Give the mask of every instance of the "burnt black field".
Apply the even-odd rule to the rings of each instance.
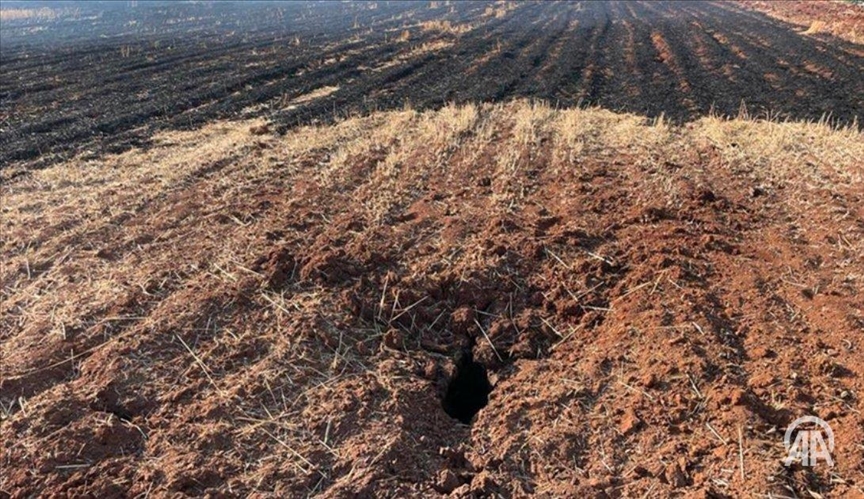
[[[96,155],[145,144],[154,131],[167,128],[193,128],[215,119],[267,116],[280,128],[334,119],[348,114],[411,105],[422,109],[448,102],[499,101],[519,97],[539,98],[560,106],[591,105],[683,122],[709,114],[737,115],[745,108],[750,115],[799,120],[829,118],[839,124],[850,124],[864,114],[864,61],[860,47],[841,40],[803,36],[791,25],[719,2],[522,2],[506,4],[483,2],[375,2],[198,3],[132,2],[53,4],[64,12],[55,18],[4,20],[0,32],[0,167],[22,161],[28,169],[43,166],[75,154]],[[329,86],[339,89],[295,105],[297,99]]]

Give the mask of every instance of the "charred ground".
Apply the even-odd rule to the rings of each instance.
[[[613,109],[685,121],[714,112],[736,116],[744,104],[752,114],[771,112],[786,118],[816,120],[825,115],[849,123],[864,110],[864,54],[861,47],[842,40],[803,36],[791,25],[733,5],[716,2],[383,2],[222,4],[91,4],[50,17],[3,20],[0,89],[0,165],[25,160],[38,167],[75,152],[116,151],[145,142],[156,128],[192,128],[217,118],[268,115],[282,128],[364,110],[399,108],[407,103],[422,109],[450,102],[497,101],[515,97],[537,97],[562,106],[596,104]],[[298,106],[291,102],[324,88],[330,93]]]
[[[860,127],[753,119],[767,110],[807,122],[827,114],[852,123],[861,108],[861,48],[722,3],[609,2],[253,4],[240,10],[221,3],[101,3],[103,9],[49,7],[11,12],[3,2],[0,181],[0,496],[427,497],[433,496],[700,497],[853,497],[864,494],[864,411],[860,337],[864,321],[864,142]],[[836,431],[835,468],[785,467],[782,430],[801,414],[819,415]],[[443,101],[508,100],[515,95],[550,99],[444,106]],[[712,107],[740,118],[704,117]],[[639,112],[622,115],[587,104]]]

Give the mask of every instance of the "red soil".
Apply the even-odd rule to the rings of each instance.
[[[825,0],[821,1],[805,0],[787,0],[781,1],[759,0],[737,0],[736,2],[744,7],[763,12],[773,17],[802,26],[807,29],[808,34],[828,33],[864,45],[864,7],[845,0]]]
[[[864,383],[860,341],[864,317],[864,195],[860,132],[832,132],[823,126],[703,120],[679,129],[600,111],[557,111],[521,104],[425,114],[406,111],[347,121],[331,129],[299,129],[279,138],[262,126],[222,125],[158,138],[149,150],[33,172],[4,185],[2,343],[1,494],[114,497],[143,495],[232,497],[509,496],[743,497],[751,494],[856,496],[864,486]],[[495,387],[470,427],[447,416],[441,404],[458,350],[470,346]],[[783,430],[805,413],[824,417],[836,432],[835,468],[784,468]]]

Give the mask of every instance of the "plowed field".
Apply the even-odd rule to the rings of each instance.
[[[0,89],[0,497],[772,497],[864,497],[864,163],[862,47],[721,2],[381,2],[341,3],[104,3],[3,14]],[[833,428],[832,466],[787,459],[784,433],[793,420],[816,415]]]
[[[146,494],[323,496],[552,495],[666,496],[676,491],[731,495],[861,494],[863,449],[861,333],[864,322],[864,194],[861,132],[831,130],[825,126],[702,119],[684,128],[596,110],[561,111],[519,103],[501,107],[449,107],[437,112],[400,111],[274,135],[261,123],[212,124],[199,131],[159,134],[151,146],[96,161],[59,164],[17,179],[3,189],[2,426],[3,471],[0,489],[19,497],[38,492],[106,497]],[[835,468],[784,468],[783,429],[804,413],[827,419],[836,432]]]
[[[717,2],[584,2],[391,2],[251,4],[243,9],[220,3],[110,9],[51,21],[13,20],[3,21],[0,87],[0,165],[23,160],[38,164],[55,161],[72,152],[116,151],[145,142],[155,128],[193,128],[216,118],[268,115],[284,127],[359,111],[399,108],[408,103],[421,109],[449,102],[497,101],[517,97],[535,97],[566,107],[585,104],[685,121],[711,112],[737,116],[743,105],[753,115],[767,114],[815,121],[826,115],[847,124],[864,112],[864,49],[850,42],[802,36],[789,24],[728,4]],[[297,105],[291,103],[326,87],[333,91]]]

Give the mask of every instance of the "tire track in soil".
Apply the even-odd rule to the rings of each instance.
[[[633,80],[638,81],[644,80],[644,76],[639,72],[636,56],[636,46],[635,31],[633,30],[632,21],[624,20],[623,22],[626,33],[626,43],[624,55],[624,59],[627,67],[630,73],[629,77]],[[630,85],[627,89],[627,97],[633,99],[637,98],[642,95],[641,85]]]
[[[547,94],[553,94],[555,90],[561,86],[564,79],[562,74],[556,72],[557,67],[558,68],[568,41],[579,24],[579,20],[577,16],[577,7],[567,11],[561,22],[562,26],[558,30],[555,41],[549,48],[548,58],[544,60],[535,77],[537,84],[541,88],[540,92]]]
[[[693,89],[691,72],[696,68],[686,60],[686,56],[683,57],[671,35],[676,31],[677,23],[664,8],[666,4],[655,6],[649,3],[642,4],[657,15],[657,21],[652,23],[656,29],[652,28],[651,40],[658,54],[659,61],[669,68],[677,82],[677,90],[672,91],[680,96],[680,102],[683,107],[694,114],[700,112],[693,98]],[[702,112],[708,112],[707,106]]]

